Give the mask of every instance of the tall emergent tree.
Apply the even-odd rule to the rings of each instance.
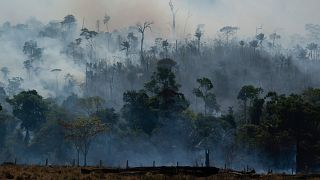
[[[226,42],[228,45],[229,41],[230,36],[232,36],[236,34],[236,32],[240,29],[237,27],[230,26],[226,26],[222,28],[221,27],[220,32],[224,35],[226,39]]]
[[[176,15],[178,10],[176,10],[172,1],[173,0],[170,0],[169,3],[170,8],[172,15],[173,20],[172,23],[173,36],[175,37],[176,33]]]
[[[141,61],[144,61],[143,46],[144,45],[145,31],[146,29],[150,29],[150,31],[152,30],[152,26],[153,22],[149,22],[147,21],[142,24],[139,23],[136,25],[139,33],[141,33],[141,50],[140,48]]]
[[[240,91],[237,98],[243,102],[243,110],[244,122],[247,123],[248,121],[247,122],[248,101],[250,101],[250,107],[252,104],[254,99],[256,99],[263,91],[263,89],[259,88],[255,88],[254,86],[250,85],[246,86],[243,86]]]
[[[46,113],[48,110],[48,104],[44,101],[43,97],[38,94],[36,90],[33,90],[29,91],[24,91],[15,96],[11,99],[7,99],[8,103],[12,106],[13,110],[13,115],[18,118],[21,122],[21,126],[26,132],[25,139],[26,143],[29,143],[30,137],[30,136],[29,132],[37,129],[41,126],[40,125],[46,122]]]
[[[176,64],[176,62],[170,59],[163,59],[158,62],[157,66],[157,71],[153,74],[149,82],[145,84],[145,88],[147,92],[155,97],[152,97],[153,101],[150,105],[159,112],[160,117],[165,118],[174,116],[179,114],[185,110],[189,107],[189,102],[185,98],[184,94],[179,92],[180,84],[176,83],[176,78],[173,70]]]
[[[209,112],[216,111],[220,110],[219,109],[219,105],[217,103],[215,94],[213,92],[213,85],[210,79],[204,77],[200,79],[197,79],[199,86],[193,90],[193,93],[197,96],[195,97],[201,98],[204,102],[204,114],[207,115],[209,109]]]

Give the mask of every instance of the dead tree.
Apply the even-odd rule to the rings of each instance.
[[[207,148],[207,150],[205,150],[205,167],[210,167],[210,152]]]
[[[141,46],[140,50],[141,58],[141,62],[145,61],[144,60],[143,48],[145,35],[145,31],[148,27],[149,28],[151,32],[152,28],[153,27],[151,27],[153,23],[154,22],[149,22],[147,21],[142,24],[138,23],[137,26],[138,32],[141,33]]]
[[[172,0],[170,0],[169,4],[171,11],[173,20],[172,25],[173,35],[175,38],[176,34],[176,15],[178,10],[175,9],[173,4]]]

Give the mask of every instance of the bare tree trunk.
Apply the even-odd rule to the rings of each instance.
[[[244,120],[246,124],[247,122],[247,100],[244,100]]]
[[[143,61],[144,60],[143,51],[144,37],[144,33],[142,33],[141,44],[141,51],[140,49],[141,56],[141,61]]]
[[[77,149],[77,164],[78,168],[80,164],[80,151],[81,150]]]
[[[88,166],[87,165],[87,154],[88,154],[87,150],[85,150],[84,155],[84,167]]]

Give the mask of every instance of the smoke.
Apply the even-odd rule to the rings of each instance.
[[[241,28],[239,34],[254,34],[256,27],[262,25],[266,32],[271,32],[282,29],[291,33],[300,33],[304,31],[304,24],[309,23],[320,24],[318,17],[320,13],[317,8],[320,4],[319,0],[308,0],[307,2],[302,0],[261,0],[257,1],[251,0],[202,0],[198,1],[192,0],[173,0],[177,13],[177,32],[183,36],[184,32],[193,33],[198,24],[206,24],[206,36],[213,36],[222,26],[229,25],[238,26]],[[110,29],[120,29],[135,24],[140,21],[151,20],[155,22],[156,29],[152,34],[169,34],[172,19],[168,1],[150,0],[70,0],[30,0],[26,1],[22,0],[1,0],[0,15],[0,22],[11,21],[15,23],[22,23],[27,19],[31,17],[37,17],[43,22],[53,19],[61,19],[67,14],[73,14],[77,17],[79,25],[83,23],[83,17],[87,27],[95,28],[97,19],[102,20],[103,16],[107,13],[112,17],[110,24]]]

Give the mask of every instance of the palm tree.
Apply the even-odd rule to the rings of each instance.
[[[242,39],[239,43],[239,44],[241,47],[241,53],[243,53],[243,50],[245,43]]]
[[[141,33],[141,47],[140,51],[141,57],[141,61],[145,60],[144,59],[143,52],[143,47],[145,34],[145,30],[148,28],[149,28],[151,32],[152,28],[153,27],[151,27],[153,23],[154,22],[150,22],[146,21],[146,23],[145,21],[143,25],[142,25],[139,23],[136,25],[139,33]]]

